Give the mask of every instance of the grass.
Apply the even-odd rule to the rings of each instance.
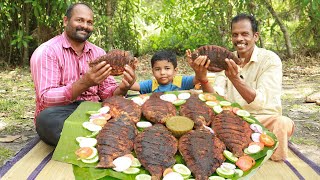
[[[14,155],[14,152],[10,150],[3,147],[0,147],[0,162],[2,162],[11,157]]]
[[[304,137],[300,138],[302,137],[291,137],[290,141],[291,141],[296,144],[300,144],[312,146],[311,145],[319,146],[317,143],[311,140],[305,139]]]

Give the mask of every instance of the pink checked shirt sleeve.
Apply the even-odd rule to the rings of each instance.
[[[69,42],[65,38],[65,33],[59,35],[38,47],[33,54],[30,61],[31,71],[36,93],[36,107],[35,118],[39,112],[48,107],[52,106],[65,105],[71,103],[72,94],[71,93],[72,84],[80,78],[89,69],[88,62],[95,59],[100,56],[105,54],[104,50],[88,42],[87,41],[82,55],[78,56],[71,47]],[[105,98],[110,97],[118,86],[115,80],[111,75],[100,85],[91,87],[79,96],[76,100],[98,101]]]

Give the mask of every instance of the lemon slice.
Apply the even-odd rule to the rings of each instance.
[[[180,174],[185,178],[189,177],[191,174],[191,172],[188,167],[183,164],[175,164],[173,167],[173,171],[178,173]]]
[[[249,112],[245,110],[239,109],[240,110],[236,111],[237,115],[243,117],[249,117],[250,115],[250,113]]]
[[[231,106],[231,102],[227,101],[220,101],[219,105],[220,104],[222,106]]]
[[[140,174],[136,176],[135,179],[136,180],[151,180],[151,176],[147,174]]]
[[[135,167],[131,167],[123,171],[123,173],[128,174],[138,174],[140,171],[140,169]]]

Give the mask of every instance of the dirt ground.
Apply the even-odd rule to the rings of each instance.
[[[292,66],[290,62],[284,62],[283,91],[282,100],[283,98],[283,115],[290,117],[295,123],[295,132],[291,139],[291,140],[304,155],[317,164],[320,165],[320,130],[320,106],[313,103],[305,103],[304,101],[306,96],[315,92],[320,92],[320,66],[314,63],[314,66]],[[29,69],[21,70],[0,71],[0,75],[0,129],[0,166],[1,166],[30,141],[36,134],[33,124],[34,100],[34,92],[30,75]],[[21,111],[24,111],[19,120],[15,121],[15,118],[12,118],[12,112],[4,112],[7,111],[12,111],[8,108],[5,108],[5,102],[11,102],[16,103],[21,106],[23,106]],[[182,71],[186,67],[181,67]],[[145,72],[144,68],[141,72]],[[13,84],[12,82],[12,78],[14,78]],[[8,84],[9,79],[11,83]],[[25,101],[28,103],[23,104]]]

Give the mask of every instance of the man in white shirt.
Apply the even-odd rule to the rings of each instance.
[[[276,135],[279,141],[279,145],[271,159],[275,161],[285,160],[287,158],[288,148],[288,138],[293,134],[294,128],[294,122],[290,119],[288,117],[282,116],[281,93],[282,85],[282,64],[278,55],[273,52],[256,46],[256,42],[259,40],[259,35],[257,22],[253,16],[245,14],[239,14],[232,19],[231,27],[232,35],[232,42],[236,50],[235,54],[244,61],[239,67],[232,59],[225,59],[228,66],[227,70],[224,71],[217,74],[215,82],[216,91],[221,93],[221,89],[223,89],[222,94],[229,101],[239,103],[244,109],[248,111],[254,116],[267,128]]]

